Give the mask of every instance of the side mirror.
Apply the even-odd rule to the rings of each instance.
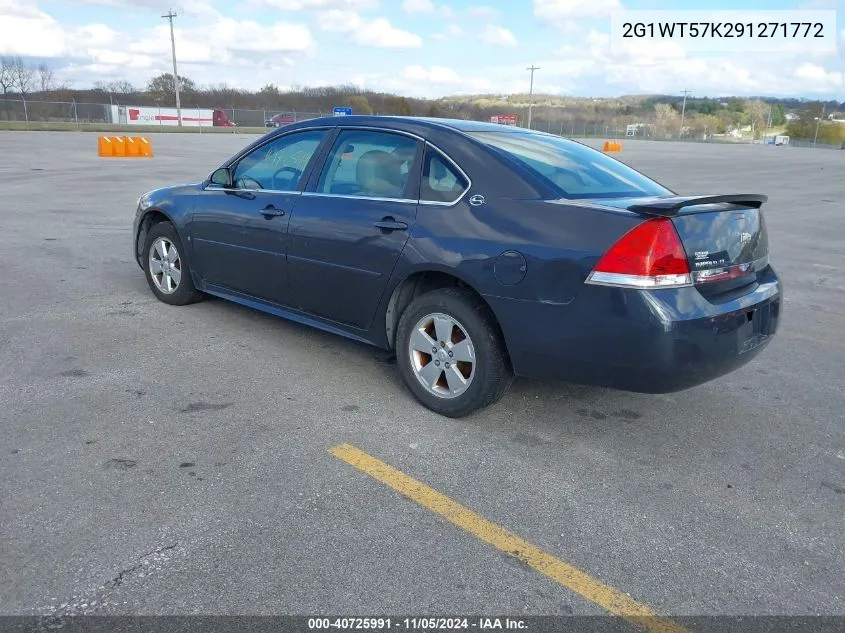
[[[209,179],[210,184],[226,187],[232,187],[232,178],[231,171],[227,168],[219,168],[212,173]]]

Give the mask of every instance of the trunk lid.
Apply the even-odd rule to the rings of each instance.
[[[694,283],[702,294],[714,298],[725,293],[740,293],[752,284],[756,283],[758,274],[768,266],[768,236],[761,208],[767,197],[759,194],[733,194],[713,196],[636,198],[601,200],[600,204],[628,210],[647,217],[670,217],[685,250]]]

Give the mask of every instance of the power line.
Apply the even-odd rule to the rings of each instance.
[[[691,93],[691,91],[687,90],[680,91],[684,96],[682,108],[681,120],[680,124],[679,135],[679,141],[683,134],[683,127],[685,115],[685,106],[687,98],[687,95]]]
[[[533,92],[533,81],[534,71],[541,69],[533,65],[527,68],[530,72],[529,104],[528,109],[528,128],[531,129],[532,121]]]
[[[168,13],[161,16],[161,17],[169,20],[172,51],[173,73],[173,77],[177,114],[177,120],[178,126],[182,127],[182,122],[180,96],[179,85],[180,81],[178,76],[177,67],[173,18],[178,16],[171,8]]]

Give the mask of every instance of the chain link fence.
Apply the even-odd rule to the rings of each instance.
[[[16,96],[16,98],[0,98],[0,129],[27,130],[43,130],[136,131],[140,132],[177,131],[204,133],[261,133],[271,128],[308,119],[332,116],[332,111],[306,112],[280,109],[208,108],[184,107],[182,111],[184,126],[180,129],[175,125],[174,108],[151,106],[120,106],[116,104],[27,100]],[[643,123],[631,127],[613,122],[604,122],[593,120],[552,120],[540,112],[531,120],[533,129],[571,138],[590,139],[676,141],[707,143],[763,143],[746,137],[734,137],[729,134],[716,134],[707,130],[687,130],[680,136],[678,130],[651,123]],[[120,107],[124,110],[140,109],[150,114],[143,124],[131,123],[115,114]],[[811,140],[790,139],[791,146],[833,149],[845,149],[845,145],[815,143]],[[526,126],[525,117],[519,116],[519,126]]]
[[[72,101],[60,102],[28,100],[20,98],[0,98],[0,129],[55,130],[73,129],[88,130],[134,130],[159,128],[163,131],[172,131],[176,128],[169,113],[174,112],[174,108],[150,106],[139,106],[141,110],[151,112],[155,120],[141,124],[131,123],[114,115],[118,104],[89,103]],[[183,107],[181,111],[185,125],[181,131],[209,132],[252,133],[280,125],[325,116],[332,116],[332,112],[306,112],[233,108],[205,108]],[[208,112],[216,113],[209,118]],[[132,109],[132,105],[121,107]],[[200,118],[203,122],[197,123]]]

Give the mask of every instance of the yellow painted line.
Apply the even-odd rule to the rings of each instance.
[[[442,516],[454,524],[506,554],[520,560],[542,574],[610,612],[651,633],[689,633],[687,629],[672,620],[658,616],[646,606],[584,572],[546,552],[426,485],[351,445],[342,444],[329,449],[332,454],[433,512]]]

